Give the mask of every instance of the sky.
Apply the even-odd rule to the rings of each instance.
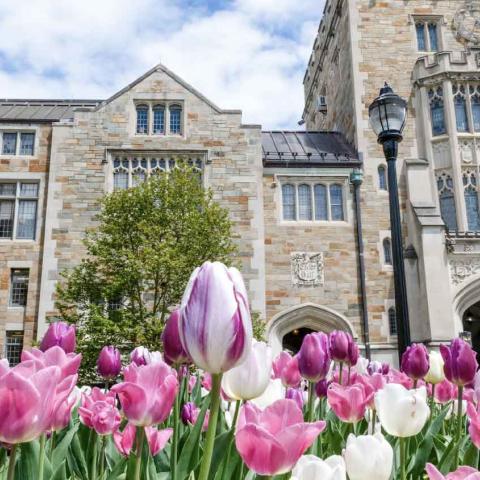
[[[26,0],[18,1],[0,0],[0,30],[2,34],[0,45],[0,98],[56,98],[101,99],[109,97],[160,62],[185,80],[220,107],[227,109],[243,109],[243,123],[262,124],[264,128],[296,129],[303,110],[303,78],[323,10],[324,0]]]

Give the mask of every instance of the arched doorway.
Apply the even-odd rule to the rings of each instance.
[[[466,339],[471,341],[472,346],[477,353],[477,361],[480,361],[480,302],[477,302],[469,307],[464,313],[462,321],[463,327],[464,332],[468,332],[470,335]]]
[[[346,317],[327,307],[309,303],[287,309],[274,316],[267,326],[267,335],[269,343],[273,350],[275,356],[284,348],[293,352],[298,351],[304,336],[313,331],[322,331],[328,333],[334,330],[343,330],[349,332],[355,339],[357,336],[352,325]]]

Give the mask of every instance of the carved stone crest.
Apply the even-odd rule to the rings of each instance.
[[[296,286],[315,286],[324,284],[324,257],[322,252],[310,253],[312,252],[291,252],[291,261],[292,283]]]
[[[464,6],[458,9],[454,17],[452,26],[459,41],[470,46],[480,45],[480,0],[465,0]]]
[[[462,283],[467,279],[472,276],[480,273],[480,257],[474,258],[468,258],[460,260],[455,259],[450,261],[450,272],[453,285],[458,285]]]

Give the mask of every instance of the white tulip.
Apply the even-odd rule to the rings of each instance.
[[[342,457],[337,455],[331,456],[325,460],[323,460],[313,455],[305,455],[301,457],[292,471],[291,480],[346,480],[346,470],[345,463]]]
[[[373,435],[365,435],[356,437],[352,434],[349,435],[344,453],[346,468],[350,480],[389,480],[392,472],[393,458],[393,450],[391,446],[379,432]]]
[[[247,355],[244,362],[224,373],[222,380],[222,387],[226,395],[235,400],[250,400],[263,394],[267,387],[271,378],[272,362],[272,352],[270,347],[264,342],[252,340],[252,347]]]
[[[435,384],[441,383],[445,379],[444,370],[444,361],[441,355],[438,351],[429,351],[429,361],[430,367],[424,380],[428,383]]]
[[[387,385],[375,394],[375,407],[382,426],[388,434],[398,437],[409,437],[418,434],[422,429],[429,417],[430,413],[430,409],[427,403],[427,395],[426,388],[423,386],[417,389],[407,390],[403,385],[391,383]]]
[[[278,400],[285,398],[285,390],[280,379],[271,379],[266,389],[263,394],[258,397],[251,400],[257,407],[263,410],[264,409]]]
[[[366,375],[368,372],[367,368],[370,362],[367,358],[360,356],[358,359],[357,363],[353,368],[353,370],[357,372],[360,375]]]

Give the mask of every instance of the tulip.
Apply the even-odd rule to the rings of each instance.
[[[302,412],[293,400],[278,400],[269,407],[262,411],[252,404],[248,403],[242,406],[237,426],[235,442],[238,452],[248,468],[261,475],[275,475],[289,472],[302,455],[313,443],[316,438],[325,428],[325,422],[321,421],[310,423],[304,423]]]
[[[53,432],[61,430],[67,426],[70,422],[72,411],[74,407],[78,404],[80,397],[80,392],[77,388],[75,391],[75,386],[78,376],[76,375],[71,375],[58,384],[55,393],[55,397],[53,401],[53,410],[48,430]]]
[[[363,384],[357,383],[350,386],[344,386],[337,384],[332,384],[329,388],[327,393],[328,403],[338,418],[347,423],[356,423],[362,419],[365,415],[366,409],[373,397],[374,393],[373,389],[368,389]]]
[[[330,382],[325,379],[323,379],[316,383],[315,387],[315,391],[318,398],[323,398],[327,397],[328,389]]]
[[[281,373],[288,363],[292,357],[288,352],[284,351],[282,351],[276,358],[273,362],[272,366],[273,370],[273,373],[272,378],[277,379],[277,378],[281,378]]]
[[[74,351],[76,346],[76,338],[75,327],[74,325],[70,325],[64,322],[55,322],[50,324],[43,338],[40,346],[40,350],[45,351],[54,346],[60,346],[66,353],[70,353]]]
[[[109,392],[105,394],[95,387],[92,391],[91,396],[83,395],[81,405],[78,410],[80,419],[87,427],[95,430],[98,435],[109,435],[116,431],[120,425],[121,417],[119,412],[115,405],[115,394]]]
[[[152,363],[163,362],[162,356],[160,352],[154,351],[156,352],[150,352],[146,347],[141,346],[135,348],[130,355],[131,362],[138,366],[147,365]]]
[[[202,387],[207,391],[210,392],[212,388],[212,378],[211,374],[207,372],[203,372],[201,383]]]
[[[459,338],[455,338],[448,347],[444,345],[440,345],[440,351],[444,361],[444,370],[446,378],[451,382],[462,387],[472,382],[473,382],[478,366],[476,358],[476,354],[468,343]]]
[[[404,373],[399,371],[395,369],[390,369],[387,376],[388,382],[389,383],[394,383],[399,384],[403,386],[408,389],[414,388],[413,387],[413,380]]]
[[[298,357],[294,355],[288,362],[283,369],[281,373],[281,379],[282,383],[285,387],[298,388],[301,382],[301,375],[299,369],[298,361]]]
[[[352,338],[352,342],[349,345],[349,349],[348,356],[347,365],[351,367],[356,366],[357,363],[359,358],[359,348],[355,341],[354,342]]]
[[[304,403],[304,397],[303,393],[300,389],[288,388],[286,392],[285,398],[288,399],[294,400],[297,405],[300,409],[303,409]]]
[[[328,337],[324,332],[308,333],[304,338],[300,350],[297,356],[298,360],[298,367],[301,375],[310,382],[317,382],[322,379],[326,378],[327,374],[328,374],[331,362],[329,351]]]
[[[263,409],[284,398],[285,390],[280,379],[271,379],[266,389],[263,394],[256,398],[251,400],[251,403],[255,404],[258,408]]]
[[[172,434],[172,429],[157,430],[155,427],[144,427],[145,431],[145,434],[151,455],[156,456],[165,446]],[[122,433],[119,429],[113,433],[114,443],[118,451],[124,456],[128,457],[132,449],[136,435],[136,429],[135,425],[128,423]]]
[[[430,480],[480,480],[480,472],[471,467],[467,466],[462,466],[458,468],[455,472],[450,473],[445,476],[433,465],[427,462],[426,469],[427,473]]]
[[[391,446],[379,432],[373,435],[365,435],[356,437],[351,434],[348,437],[344,455],[347,472],[350,480],[387,480],[391,477],[393,462],[393,450]]]
[[[329,337],[330,349],[330,355],[333,360],[337,362],[343,363],[347,363],[350,359],[349,354],[350,346],[353,341],[351,335],[346,332],[337,330],[330,333]]]
[[[388,434],[401,438],[413,436],[420,432],[428,419],[430,414],[430,410],[427,404],[427,398],[426,387],[422,387],[412,390],[408,390],[401,384],[387,384],[386,386],[375,394],[375,405],[378,416],[382,426]]]
[[[135,440],[136,432],[136,426],[128,422],[123,431],[117,430],[113,433],[113,437],[114,443],[117,449],[122,455],[127,457],[129,456]]]
[[[369,360],[363,356],[359,356],[358,360],[354,368],[355,371],[360,375],[364,375],[368,373]]]
[[[181,416],[182,422],[186,425],[195,425],[197,421],[198,417],[200,413],[200,409],[192,402],[188,402],[182,407]],[[207,409],[204,419],[202,427],[202,431],[206,431],[208,427],[209,421],[209,412]]]
[[[313,455],[305,455],[300,458],[292,472],[291,480],[346,480],[346,468],[344,460],[341,456],[335,455],[331,456],[324,460],[321,459]]]
[[[171,428],[159,430],[155,427],[145,427],[145,433],[150,452],[153,457],[157,455],[165,446],[172,435],[173,431]]]
[[[445,404],[457,398],[458,394],[457,386],[445,379],[440,383],[436,386],[434,394],[435,399],[438,403]]]
[[[175,372],[167,365],[163,362],[158,362],[138,367],[134,362],[124,369],[124,382],[113,386],[111,390],[116,393],[119,397],[123,412],[130,422],[137,426],[149,426],[164,422],[169,415],[176,395],[178,390],[178,383]]]
[[[33,347],[31,350],[23,350],[21,356],[21,362],[23,365],[30,364],[34,364],[36,369],[37,370],[51,366],[56,366],[60,368],[61,372],[61,378],[64,379],[69,376],[77,374],[82,358],[81,354],[67,353],[59,346],[54,346],[45,351]]]
[[[426,347],[422,344],[413,344],[408,347],[402,355],[401,366],[402,371],[409,377],[415,381],[423,379],[429,370],[429,356]]]
[[[367,372],[371,375],[375,373],[379,373],[384,375],[388,375],[390,370],[390,368],[389,364],[376,361],[370,361],[367,368]]]
[[[468,430],[473,444],[478,448],[480,448],[480,415],[478,411],[472,403],[468,403],[467,408],[467,414],[470,421]]]
[[[425,381],[433,385],[436,385],[440,383],[445,379],[444,368],[444,362],[442,356],[439,352],[435,351],[431,351],[429,354],[429,361],[430,367],[425,377]]]
[[[190,363],[191,361],[184,349],[180,340],[179,330],[180,312],[177,308],[171,314],[166,324],[162,334],[165,361],[170,365],[180,365]]]
[[[97,363],[97,370],[100,376],[107,380],[111,380],[118,376],[122,368],[120,351],[113,346],[104,346],[101,351],[98,358]]]

